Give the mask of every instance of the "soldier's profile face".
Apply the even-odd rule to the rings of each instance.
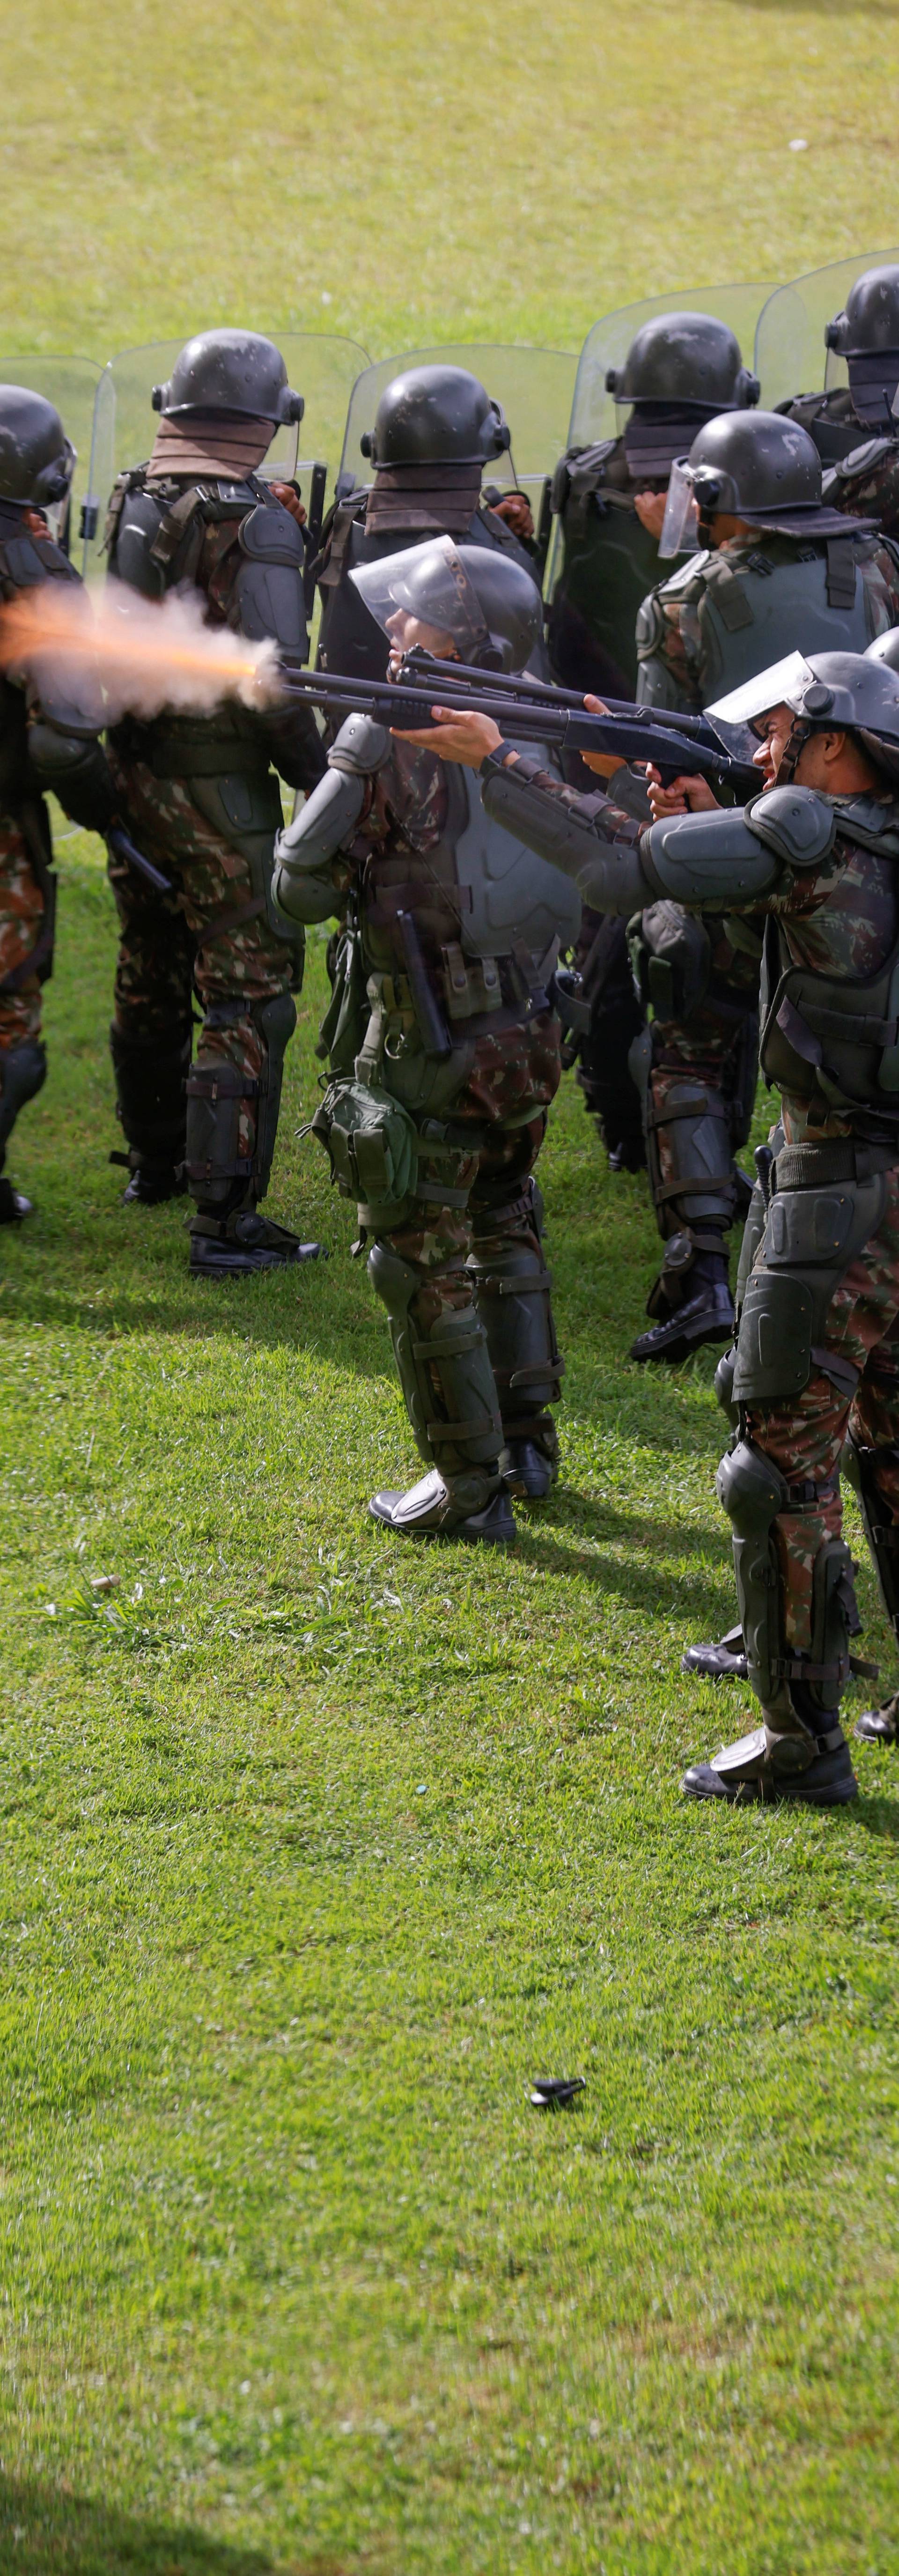
[[[405,609],[397,608],[386,621],[386,629],[391,641],[392,656],[398,657],[417,645],[437,658],[458,659],[456,647],[452,636],[446,631],[430,625]]]
[[[753,765],[761,770],[764,789],[773,786],[776,782],[781,761],[791,734],[795,719],[792,710],[784,703],[771,710],[759,724],[759,746],[753,757]]]

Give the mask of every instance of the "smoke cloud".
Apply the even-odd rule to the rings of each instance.
[[[50,683],[54,698],[101,694],[104,722],[111,725],[127,712],[149,720],[164,709],[207,714],[229,697],[257,710],[272,703],[280,693],[276,648],[270,642],[249,643],[228,629],[206,626],[196,595],[174,592],[158,604],[140,599],[130,588],[110,581],[98,598],[73,585],[49,580],[18,596],[0,610],[0,667],[13,679],[30,680],[39,694]]]

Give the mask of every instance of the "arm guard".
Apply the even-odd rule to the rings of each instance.
[[[543,773],[539,776],[519,760],[512,769],[503,767],[503,745],[497,754],[487,757],[479,773],[486,815],[575,881],[585,901],[597,910],[628,917],[650,905],[661,888],[644,871],[640,847],[618,842],[603,833],[601,816],[606,802],[574,796]]]
[[[278,837],[275,844],[273,890],[276,903],[292,922],[317,923],[336,915],[339,905],[332,863],[357,823],[366,801],[367,777],[330,767],[297,816]]]
[[[239,565],[229,603],[228,622],[251,641],[268,639],[305,657],[308,647],[304,589],[305,551],[302,532],[291,514],[278,501],[260,502],[241,522],[239,533]],[[312,709],[304,704],[275,706],[258,719],[274,765],[289,785],[311,792],[325,773],[325,752]]]

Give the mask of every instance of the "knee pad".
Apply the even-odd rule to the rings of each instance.
[[[671,1086],[664,1101],[657,1107],[650,1092],[645,1115],[650,1186],[661,1233],[667,1233],[711,1221],[728,1228],[732,1220],[735,1197],[729,1111],[724,1099],[707,1087],[686,1077]],[[664,1179],[658,1140],[664,1132],[672,1177]]]
[[[430,1325],[422,1321],[417,1304],[424,1287],[440,1288],[441,1272],[421,1273],[377,1239],[368,1257],[369,1277],[388,1311],[395,1359],[406,1406],[419,1454],[451,1482],[479,1467],[496,1468],[502,1437],[497,1391],[485,1332],[471,1293],[463,1307],[443,1305]],[[454,1285],[472,1288],[464,1267],[452,1273]]]

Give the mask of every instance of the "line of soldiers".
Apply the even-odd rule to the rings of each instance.
[[[132,1201],[192,1192],[191,1268],[214,1275],[297,1262],[318,1250],[262,1216],[307,922],[333,920],[332,995],[320,1042],[332,1077],[312,1124],[343,1192],[355,1199],[424,1475],[407,1493],[379,1492],[371,1509],[394,1528],[504,1544],[514,1535],[513,1499],[548,1493],[559,1461],[552,1409],[562,1377],[534,1167],[567,1048],[616,1160],[635,1162],[642,1139],[664,1250],[635,1358],[671,1362],[734,1333],[726,1236],[751,1190],[734,1163],[752,1114],[763,972],[763,1070],[796,1093],[775,1152],[770,1224],[756,1191],[744,1240],[744,1314],[754,1311],[746,1260],[786,1271],[846,1205],[847,1262],[867,1258],[849,1182],[892,1183],[888,1073],[896,843],[888,713],[899,686],[867,648],[899,626],[899,558],[875,506],[896,475],[896,426],[822,470],[821,442],[848,429],[828,395],[764,414],[732,334],[705,316],[670,315],[641,331],[614,390],[630,412],[621,438],[566,460],[555,481],[564,552],[547,628],[552,669],[568,686],[631,689],[643,704],[695,711],[748,685],[789,652],[803,656],[797,689],[758,702],[769,726],[791,711],[765,793],[741,816],[699,812],[696,780],[669,790],[606,758],[606,791],[583,801],[584,779],[506,768],[517,746],[464,742],[458,727],[411,739],[352,715],[327,745],[304,707],[123,719],[101,750],[97,712],[4,680],[4,726],[19,745],[3,797],[8,883],[0,991],[1,1143],[24,1090],[16,1051],[38,1048],[41,906],[23,887],[41,884],[25,809],[37,813],[46,872],[45,786],[81,821],[112,836],[119,817],[170,888],[162,900],[124,855],[110,861],[122,933],[111,1044]],[[190,343],[156,398],[160,425],[150,461],[119,479],[106,532],[111,572],[150,600],[190,587],[209,623],[304,650],[311,573],[322,587],[321,663],[371,674],[414,645],[490,672],[546,669],[541,596],[520,495],[485,504],[482,472],[509,444],[500,409],[462,369],[412,369],[383,395],[370,445],[373,482],[338,502],[310,567],[298,492],[259,473],[275,429],[299,407],[272,343],[224,330]],[[730,1662],[749,1673],[765,1709],[764,1740],[699,1794],[852,1795],[847,1748],[818,1719],[839,1704],[854,1616],[834,1470],[854,1388],[867,1376],[854,1434],[887,1606],[891,1480],[883,1357],[828,1355],[831,1314],[821,1277],[799,1302],[809,1327],[787,1389],[809,1405],[788,1431],[757,1413],[788,1346],[778,1308],[757,1324],[769,1379],[735,1378],[741,1437],[772,1501],[761,1539],[740,1479],[721,1471],[734,1525],[742,1630]],[[43,513],[65,487],[66,445],[50,407],[0,389],[0,588],[72,575]],[[837,322],[858,427],[870,427],[876,371],[885,424],[899,388],[899,271],[862,279]],[[877,1068],[832,1070],[830,1034],[865,970],[873,993],[863,1031]],[[802,1011],[786,988],[795,965],[762,953],[782,912],[816,916],[800,960]],[[766,821],[789,776],[814,795],[814,852],[803,857],[804,810],[774,840]],[[803,1472],[823,1401],[833,1414],[825,1475]],[[713,863],[695,895],[689,835],[699,830]],[[277,774],[306,799],[283,830]],[[799,1059],[816,1066],[813,1115],[795,1068]],[[820,1029],[804,986],[829,978]],[[751,875],[756,849],[776,852],[764,884]],[[875,673],[878,723],[857,717]],[[191,1066],[192,999],[205,1015]],[[893,1741],[890,1705],[870,1725]],[[786,1201],[807,1190],[796,1226]]]

